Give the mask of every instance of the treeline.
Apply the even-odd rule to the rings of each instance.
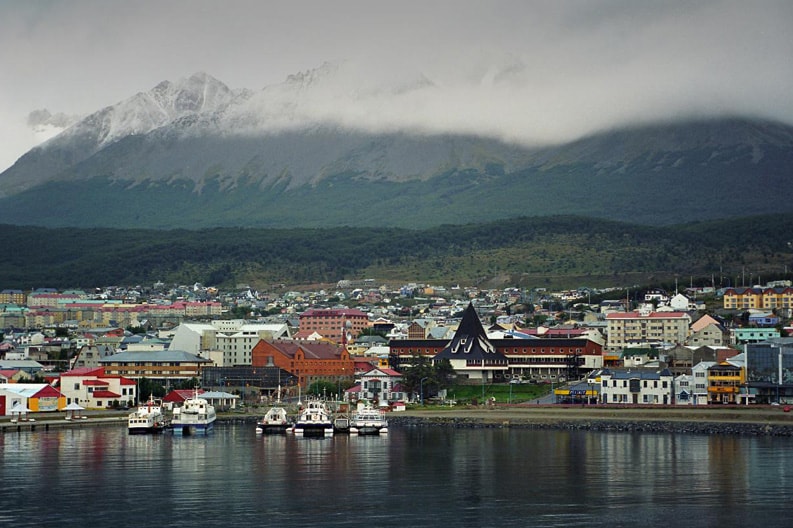
[[[469,283],[497,275],[575,276],[641,273],[688,276],[693,274],[732,273],[750,266],[757,275],[763,270],[792,268],[793,214],[757,217],[666,227],[652,227],[573,216],[518,218],[481,224],[449,225],[420,230],[380,228],[278,229],[220,228],[201,230],[141,230],[46,228],[1,225],[0,230],[4,244],[0,259],[0,288],[71,287],[148,284],[157,281],[227,286],[240,282],[301,284],[373,276],[383,279],[442,280]]]

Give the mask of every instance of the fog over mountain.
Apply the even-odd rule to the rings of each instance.
[[[293,130],[313,126],[331,126],[377,134],[390,133],[476,135],[525,147],[564,143],[596,132],[626,126],[708,117],[739,116],[793,123],[793,107],[789,87],[793,85],[793,4],[785,0],[677,2],[575,1],[452,1],[383,3],[358,0],[277,2],[239,1],[232,5],[208,0],[122,3],[79,0],[61,3],[4,3],[0,5],[0,49],[8,50],[1,64],[4,82],[0,94],[0,171],[46,137],[40,122],[31,130],[27,119],[31,111],[46,108],[54,115],[88,115],[126,100],[135,92],[146,93],[165,79],[190,79],[194,72],[206,72],[225,84],[214,96],[230,97],[222,123],[236,123],[238,130]],[[163,102],[151,101],[152,114],[135,114],[141,129],[179,114],[156,115]],[[106,117],[116,124],[128,118],[120,114]],[[222,104],[207,93],[207,104]],[[109,129],[105,142],[116,137]]]

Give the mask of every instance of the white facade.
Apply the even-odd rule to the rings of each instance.
[[[711,361],[702,361],[692,367],[693,389],[692,404],[697,405],[707,405],[708,401],[708,369],[718,363]]]
[[[673,389],[673,377],[670,371],[666,369],[659,372],[653,370],[633,369],[607,369],[601,372],[601,402],[606,404],[666,405],[672,403]]]
[[[261,339],[269,339],[290,338],[289,327],[285,324],[248,323],[243,320],[216,320],[210,324],[194,323],[183,323],[177,328],[170,349],[181,350],[204,357],[211,356],[217,358],[216,351],[222,353],[222,361],[215,361],[217,366],[251,365],[252,359],[252,350]]]

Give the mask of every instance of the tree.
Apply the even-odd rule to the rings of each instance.
[[[453,382],[455,375],[451,363],[447,360],[443,360],[433,363],[431,358],[423,356],[414,356],[411,361],[412,367],[407,367],[402,370],[402,384],[405,388],[407,392],[420,395],[423,393],[424,398],[435,396],[439,390],[450,387]]]

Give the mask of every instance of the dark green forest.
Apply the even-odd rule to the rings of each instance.
[[[79,229],[0,226],[4,246],[0,262],[0,288],[75,287],[86,288],[110,285],[146,285],[157,281],[230,287],[243,282],[263,289],[272,284],[303,285],[335,282],[341,279],[377,278],[382,281],[416,281],[487,286],[550,287],[609,286],[695,280],[733,286],[738,276],[771,279],[785,277],[793,267],[793,213],[660,227],[653,227],[574,216],[526,217],[480,224],[448,225],[419,230],[396,228],[263,229],[221,228],[201,230]]]

